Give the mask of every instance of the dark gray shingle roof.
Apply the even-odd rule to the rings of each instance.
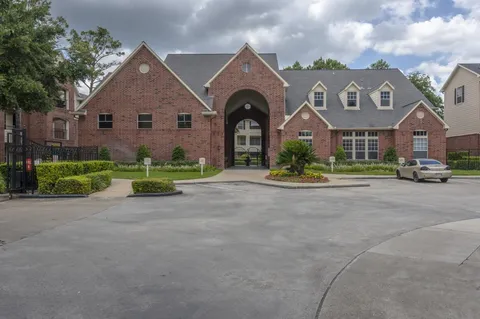
[[[466,68],[478,74],[480,74],[480,63],[461,63],[459,64]]]

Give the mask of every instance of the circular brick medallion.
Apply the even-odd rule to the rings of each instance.
[[[425,115],[423,111],[417,111],[416,115],[418,119],[423,119]]]
[[[310,118],[310,114],[307,112],[303,112],[301,115],[304,120],[308,120]]]
[[[144,74],[148,73],[150,69],[150,66],[148,64],[144,63],[139,66],[139,71]]]

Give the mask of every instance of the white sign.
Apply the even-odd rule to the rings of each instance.
[[[201,165],[205,165],[206,163],[206,159],[204,158],[199,158],[199,164]]]
[[[145,166],[150,165],[151,165],[151,158],[144,158],[144,165],[147,165]]]
[[[335,156],[331,156],[330,158],[329,156],[329,162],[334,163],[335,163]]]
[[[399,164],[404,164],[405,162],[405,158],[401,157],[398,159]]]

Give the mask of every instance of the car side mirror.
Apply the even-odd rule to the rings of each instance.
[[[401,167],[405,167],[406,165],[406,163],[402,163],[401,166]]]

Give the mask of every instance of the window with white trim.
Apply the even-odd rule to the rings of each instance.
[[[102,113],[98,115],[98,128],[101,129],[112,129],[113,127],[113,115],[109,113]]]
[[[391,105],[391,92],[389,91],[381,91],[380,94],[380,100],[381,98],[380,105],[382,107],[390,107]]]
[[[69,133],[68,131],[69,125],[68,121],[59,118],[55,118],[53,121],[53,138],[56,139],[68,140],[69,138]]]
[[[324,92],[314,92],[314,106],[317,107],[323,107],[325,106],[324,99]]]
[[[151,129],[152,127],[152,114],[148,113],[139,113],[137,117],[137,128],[140,129]]]
[[[261,137],[259,136],[250,136],[250,145],[253,146],[260,146],[261,144]]]
[[[359,92],[347,92],[347,107],[357,107],[358,105],[357,101],[358,93]]]
[[[355,132],[349,131],[347,132],[343,132],[343,139],[342,144],[346,154],[348,160],[379,160],[379,149],[378,132],[369,132],[361,131]]]
[[[455,97],[454,103],[456,104],[460,104],[464,102],[465,100],[465,95],[464,97],[465,90],[464,86],[462,86],[455,89],[454,99]]]
[[[428,135],[427,131],[421,130],[417,130],[413,132],[413,158],[417,159],[420,158],[428,158]]]
[[[308,130],[303,130],[298,133],[298,139],[307,143],[308,145],[313,146],[313,135],[312,131]]]
[[[250,123],[250,129],[260,129],[260,125],[255,121],[251,120]]]
[[[192,128],[192,115],[188,113],[179,113],[177,116],[177,128]]]
[[[242,130],[246,129],[245,128],[245,121],[243,120],[244,121],[240,121],[237,125],[237,129]]]
[[[237,135],[237,145],[245,146],[246,144],[246,136],[244,135]]]

